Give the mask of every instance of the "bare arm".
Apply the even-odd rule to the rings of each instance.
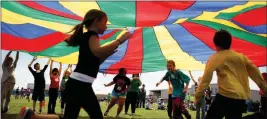
[[[17,64],[19,57],[19,51],[17,51],[16,58],[13,64],[14,68],[18,65]]]
[[[60,62],[59,75],[58,77],[60,77],[62,69],[62,63]]]
[[[51,63],[51,59],[50,57],[46,65],[49,65],[50,61]]]
[[[28,66],[29,67],[31,67],[32,63],[38,58],[36,57],[34,57]]]
[[[104,84],[105,88],[106,87],[110,86],[116,83],[113,81],[108,84]]]
[[[70,73],[72,73],[72,64],[70,64]]]
[[[50,74],[49,72],[50,76],[52,76],[52,72],[53,62],[55,61],[52,60],[50,64]]]
[[[109,56],[113,54],[115,50],[120,44],[120,42],[112,42],[112,43],[101,47],[99,42],[99,38],[96,36],[91,36],[89,42],[89,46],[93,54],[101,60],[102,63],[108,56]]]
[[[195,84],[196,82],[193,77],[191,73],[191,71],[189,71],[190,77]]]
[[[4,65],[5,64],[6,64],[7,59],[10,55],[12,52],[13,51],[9,51],[6,56],[2,65],[3,67]]]

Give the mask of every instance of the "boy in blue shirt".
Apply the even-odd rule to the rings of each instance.
[[[171,82],[173,89],[172,95],[173,111],[173,117],[174,119],[178,119],[182,118],[182,112],[186,117],[187,119],[191,119],[191,116],[186,109],[185,109],[183,100],[185,99],[185,95],[187,91],[189,84],[190,78],[182,72],[180,70],[176,70],[175,67],[175,62],[172,60],[168,60],[167,63],[167,67],[168,71],[163,78],[158,84],[157,82],[157,86],[162,82],[165,80]],[[186,84],[186,86],[183,85]]]

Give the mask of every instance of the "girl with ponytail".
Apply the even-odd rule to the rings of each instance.
[[[98,34],[103,34],[107,27],[106,25],[108,20],[106,13],[99,10],[93,9],[87,12],[82,23],[77,25],[72,29],[73,33],[67,40],[68,46],[79,46],[79,57],[78,62],[76,68],[70,77],[66,84],[65,91],[66,107],[64,115],[64,118],[69,119],[73,119],[78,117],[81,106],[88,113],[91,119],[102,119],[103,117],[97,98],[91,86],[94,80],[96,79],[100,64],[105,61],[105,59],[112,55],[115,52],[116,48],[131,36],[128,31],[124,34],[114,42],[108,45],[104,46],[100,46]],[[85,32],[83,31],[84,27],[88,30]]]
[[[79,46],[79,53],[78,62],[74,71],[70,76],[68,80],[65,85],[65,93],[64,95],[66,103],[65,111],[64,115],[64,119],[77,119],[80,111],[81,107],[88,113],[91,119],[103,119],[103,115],[101,111],[99,103],[95,94],[92,88],[92,84],[96,78],[98,73],[100,64],[105,61],[105,59],[112,55],[115,51],[117,47],[131,37],[129,32],[124,33],[123,35],[114,42],[108,45],[100,46],[98,34],[103,34],[107,27],[106,25],[108,20],[106,13],[99,10],[93,9],[88,11],[85,16],[83,21],[79,24],[74,27],[70,32],[74,32],[66,41],[69,46]],[[34,113],[31,109],[26,107],[22,107],[19,115],[20,119],[29,119],[27,118],[36,119],[59,119],[59,116],[55,115],[39,115]],[[85,27],[87,30],[85,33],[83,30]]]

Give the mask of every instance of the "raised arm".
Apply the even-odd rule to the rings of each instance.
[[[60,77],[62,69],[62,63],[60,62],[59,75],[58,77]]]
[[[15,66],[16,68],[17,64],[19,57],[19,51],[17,51],[16,58],[13,64],[14,68]]]
[[[70,73],[72,73],[72,64],[70,64]]]
[[[50,74],[49,72],[50,76],[52,76],[52,72],[53,64],[54,61],[52,60],[50,64]]]
[[[6,56],[2,65],[3,67],[6,63],[7,59],[10,55],[12,52],[13,51],[9,51]]]
[[[48,59],[50,60],[48,60],[46,65],[49,65],[50,61],[51,63],[51,58]]]
[[[38,58],[36,57],[34,57],[28,66],[29,67],[31,67],[32,63]]]
[[[190,77],[195,84],[196,82],[193,77],[191,71],[192,70],[189,71]]]

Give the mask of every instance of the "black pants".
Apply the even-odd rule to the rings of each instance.
[[[261,97],[261,110],[267,114],[267,97]]]
[[[65,95],[63,94],[65,94],[63,89],[62,91],[61,89],[61,109],[64,109],[65,101]]]
[[[136,92],[128,92],[126,98],[125,109],[125,113],[127,113],[129,108],[130,103],[131,105],[131,109],[132,113],[135,113],[136,108],[136,104],[138,96],[138,93]]]
[[[64,115],[64,119],[77,119],[80,111],[81,107],[87,112],[90,117],[90,119],[103,119],[103,117],[101,109],[99,103],[95,94],[92,88],[92,84],[83,82],[70,78],[69,79],[66,83],[65,92],[64,91],[65,95],[66,106]]]
[[[49,96],[48,111],[49,115],[51,113],[55,113],[56,102],[58,95],[58,89],[56,88],[50,88],[49,91]]]
[[[241,119],[242,117],[242,113],[245,106],[245,100],[241,100],[229,98],[223,96],[219,94],[217,94],[209,109],[207,113],[207,115],[205,119],[222,119],[224,116],[227,119]]]
[[[145,108],[145,100],[146,99],[143,98],[139,99],[139,107],[142,108],[142,107]]]
[[[167,109],[168,113],[168,115],[171,119],[172,117],[172,94],[169,94],[168,101]]]

